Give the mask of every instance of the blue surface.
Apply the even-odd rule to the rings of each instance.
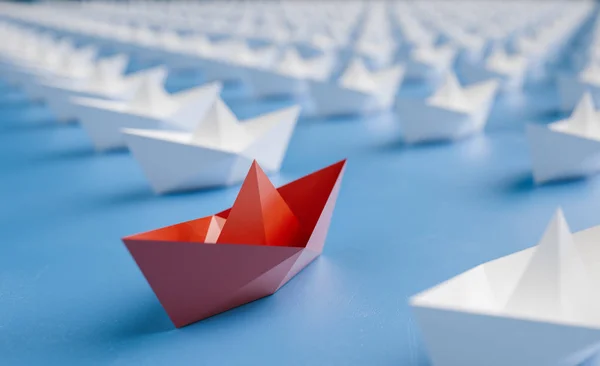
[[[558,118],[556,93],[551,84],[532,87],[522,96],[499,99],[485,135],[458,143],[408,147],[398,142],[398,128],[391,114],[365,118],[301,121],[294,136],[281,174],[272,178],[278,186],[345,157],[350,159],[323,255],[276,294],[176,331],[119,238],[123,236],[215,213],[231,205],[239,187],[157,197],[153,195],[137,164],[128,153],[95,154],[84,131],[76,125],[58,125],[43,104],[30,102],[17,90],[4,84],[0,86],[0,220],[2,239],[0,250],[0,365],[292,365],[383,365],[424,366],[430,363],[407,304],[408,297],[478,264],[535,244],[555,209],[562,205],[573,231],[600,224],[600,179],[567,182],[537,187],[533,185],[527,145],[523,131],[525,122],[544,123]],[[282,106],[290,101],[249,101],[233,86],[224,93],[236,113],[247,116]],[[198,82],[192,74],[179,72],[168,81],[171,91]]]

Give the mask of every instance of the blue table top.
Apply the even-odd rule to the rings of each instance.
[[[300,121],[280,174],[271,178],[277,186],[347,157],[348,165],[323,255],[274,295],[181,329],[175,329],[119,238],[123,236],[219,212],[232,204],[239,187],[161,196],[153,195],[138,165],[127,152],[98,154],[79,125],[59,125],[42,103],[27,101],[20,91],[3,83],[0,88],[0,217],[2,240],[0,247],[0,363],[4,365],[330,365],[430,365],[407,301],[408,297],[483,262],[536,244],[555,209],[561,205],[574,232],[600,223],[600,180],[592,179],[537,186],[533,185],[524,123],[543,123],[560,118],[555,87],[544,85],[528,89],[523,95],[499,98],[485,134],[456,144],[435,144],[413,147],[398,142],[398,124],[391,113],[368,117]],[[250,116],[291,102],[244,100],[240,91],[228,86],[224,98],[240,116]],[[187,73],[175,73],[169,80],[171,91],[193,78]]]

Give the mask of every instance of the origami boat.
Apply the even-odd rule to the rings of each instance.
[[[463,68],[462,74],[468,83],[476,83],[491,79],[496,79],[500,80],[500,90],[504,92],[508,92],[520,90],[523,85],[528,66],[528,61],[526,57],[517,54],[513,55],[509,55],[501,48],[496,48],[486,59],[482,64],[470,65]]]
[[[125,148],[126,144],[121,129],[128,128],[170,129],[188,131],[194,129],[200,119],[205,115],[220,93],[223,86],[219,83],[211,83],[173,94],[167,94],[163,87],[160,73],[152,73],[139,80],[136,91],[132,98],[125,100],[109,100],[93,98],[71,98],[77,118],[91,139],[96,150],[101,151]]]
[[[279,171],[299,115],[299,107],[295,106],[272,112],[241,122],[237,118],[219,97],[199,122],[193,132],[140,129],[123,129],[127,145],[143,170],[155,192],[160,194],[170,192],[183,191],[236,184],[242,181],[253,160],[258,161],[268,173],[274,173]]]
[[[571,366],[596,365],[600,355],[600,297],[597,290],[600,279],[600,272],[597,265],[600,258],[600,226],[572,234],[560,209],[554,217],[537,246],[480,265],[441,284],[412,297],[410,301],[434,366],[532,366],[536,365],[553,366]]]
[[[139,72],[125,78],[123,75],[128,62],[128,56],[121,54],[99,60],[96,64],[93,71],[88,77],[78,78],[46,78],[39,81],[39,88],[41,96],[57,118],[62,121],[72,120],[76,118],[76,110],[69,98],[78,97],[108,99],[124,99],[132,96],[135,87],[134,80],[138,80],[144,74]],[[166,70],[161,72],[166,74]]]
[[[93,72],[95,59],[98,49],[94,46],[88,46],[77,49],[69,49],[70,43],[65,42],[57,44],[53,54],[44,53],[41,60],[39,58],[36,62],[14,69],[17,75],[18,82],[29,96],[33,98],[44,98],[43,89],[39,86],[42,80],[50,78],[68,80],[82,80],[88,77]]]
[[[456,140],[467,137],[482,131],[486,123],[498,86],[498,80],[491,80],[479,83],[463,88],[456,79],[454,73],[448,73],[445,81],[432,96],[424,100],[406,99],[399,99],[397,105],[397,112],[402,128],[404,140],[409,143],[417,143],[435,141],[447,141]]]
[[[398,65],[387,69],[374,72],[368,71],[361,59],[354,59],[346,69],[341,77],[337,82],[323,81],[311,81],[310,86],[311,97],[313,104],[308,114],[312,116],[318,116],[359,115],[388,110],[392,107],[397,91],[402,81],[404,73],[404,68]]]
[[[294,47],[285,52],[282,58],[274,68],[266,69],[255,69],[248,73],[247,80],[254,96],[258,97],[281,96],[301,96],[307,94],[309,90],[308,79],[322,80],[327,78],[331,72],[333,64],[331,55],[326,54],[305,60],[298,53]]]
[[[340,187],[346,161],[342,161],[275,189],[257,163],[253,163],[232,207],[218,214],[127,237],[123,241],[175,326],[179,328],[272,294],[284,285],[299,272],[321,254]]]
[[[275,47],[268,46],[258,49],[251,49],[248,45],[246,41],[233,39],[232,40],[224,41],[219,44],[218,49],[215,53],[206,57],[202,61],[201,66],[207,80],[210,81],[245,81],[248,73],[253,71],[251,68],[260,68],[269,67],[276,59],[278,52]]]
[[[591,94],[585,93],[572,115],[568,118],[551,124],[547,126],[539,125],[528,125],[526,130],[532,158],[533,176],[536,183],[544,183],[549,181],[587,177],[600,172],[600,119],[594,108]]]
[[[435,84],[442,79],[447,72],[452,69],[457,53],[455,48],[450,45],[446,45],[438,47],[427,45],[415,48],[411,51],[407,62],[405,79],[412,80],[426,81]]]
[[[596,107],[600,107],[600,64],[592,63],[575,76],[569,75],[559,75],[557,79],[557,83],[560,99],[560,107],[563,112],[571,112],[575,107],[585,93],[589,93]]]

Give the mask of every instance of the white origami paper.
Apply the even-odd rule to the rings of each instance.
[[[128,147],[140,164],[155,192],[160,194],[170,192],[181,191],[236,184],[243,180],[252,162],[256,160],[267,173],[273,173],[279,171],[299,114],[299,107],[296,106],[266,114],[240,123],[222,100],[218,98],[193,133],[184,132],[132,129],[124,130]]]
[[[249,68],[264,68],[268,67],[275,61],[278,54],[277,48],[269,46],[257,49],[251,49],[245,40],[232,39],[213,45],[218,48],[213,55],[209,55],[202,60],[201,66],[208,81],[244,81],[249,71]]]
[[[455,48],[449,44],[438,47],[427,45],[413,48],[410,52],[407,62],[405,78],[409,80],[423,80],[434,83],[442,79],[447,72],[452,69],[457,53]]]
[[[370,66],[376,69],[387,67],[392,63],[395,55],[396,47],[394,40],[388,37],[377,38],[373,37],[363,36],[357,42],[354,47],[355,54],[360,56]]]
[[[571,112],[585,93],[588,92],[591,96],[595,106],[600,108],[600,64],[596,63],[591,63],[576,76],[566,75],[559,75],[558,80],[558,88],[560,99],[560,107],[563,112]]]
[[[369,71],[360,59],[354,59],[337,82],[319,81],[312,81],[310,87],[312,102],[312,109],[308,114],[314,116],[358,115],[387,110],[392,107],[395,97],[404,75],[404,68],[399,65],[384,70],[373,72]]]
[[[513,55],[508,55],[503,48],[495,48],[491,54],[486,59],[483,64],[468,65],[462,69],[462,74],[469,83],[474,83],[493,78],[500,80],[500,89],[505,92],[517,91],[522,88],[525,77],[528,67],[528,62],[526,57],[517,54]]]
[[[88,76],[80,78],[46,78],[39,81],[39,88],[40,94],[59,121],[68,121],[76,118],[75,108],[69,98],[76,97],[101,98],[104,99],[118,99],[130,97],[135,87],[133,83],[139,79],[139,75],[135,75],[124,78],[123,75],[127,66],[128,60],[128,56],[121,54],[102,59],[96,62],[94,71]],[[157,71],[166,75],[166,70],[161,68]]]
[[[404,140],[409,143],[417,143],[435,141],[446,141],[457,140],[481,132],[484,128],[498,88],[498,80],[490,80],[465,87],[461,86],[453,73],[448,73],[444,82],[433,95],[424,100],[408,99],[398,99],[397,111],[402,127]]]
[[[597,365],[600,348],[600,298],[597,288],[600,283],[600,272],[597,265],[600,260],[600,225],[572,235],[562,213],[559,209],[537,246],[482,264],[412,298],[410,302],[423,335],[433,366],[566,366]]]
[[[170,95],[163,90],[162,80],[156,80],[151,77],[158,75],[156,73],[140,80],[137,90],[133,97],[128,100],[108,100],[88,98],[72,98],[73,102],[76,106],[76,116],[94,144],[96,150],[101,151],[125,148],[126,144],[121,129],[128,128],[172,129],[186,131],[193,130],[199,118],[203,117],[207,112],[221,92],[222,86],[220,82],[211,83]]]
[[[594,108],[590,94],[586,92],[570,118],[553,123],[547,126],[527,125],[527,135],[531,151],[533,172],[533,176],[536,183],[542,183],[550,181],[587,177],[600,172],[600,120]]]
[[[44,80],[82,80],[88,77],[93,72],[94,66],[94,60],[98,51],[95,46],[87,46],[82,48],[66,51],[67,48],[56,51],[55,55],[47,55],[41,57],[50,57],[39,64],[35,64],[21,68],[21,75],[20,82],[25,92],[32,98],[43,98],[44,96],[40,83]]]
[[[325,54],[308,59],[303,59],[298,53],[295,48],[291,48],[286,51],[281,59],[274,68],[266,69],[255,69],[247,75],[247,80],[255,97],[282,96],[301,96],[309,92],[308,80],[322,80],[327,79],[331,72],[333,64],[333,57],[329,54]]]

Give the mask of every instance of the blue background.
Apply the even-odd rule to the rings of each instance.
[[[323,255],[279,291],[271,296],[176,331],[121,241],[120,237],[219,212],[233,203],[239,187],[163,196],[154,196],[133,157],[127,153],[96,154],[80,126],[58,124],[43,103],[28,100],[18,89],[5,83],[0,86],[0,365],[381,365],[426,366],[429,362],[407,302],[408,297],[478,264],[536,244],[555,209],[561,205],[574,232],[600,223],[600,180],[593,179],[534,186],[527,143],[523,132],[525,123],[544,123],[561,118],[555,87],[551,83],[529,87],[524,94],[498,98],[485,134],[456,144],[436,144],[411,147],[402,145],[393,113],[368,117],[299,121],[280,175],[271,178],[278,186],[347,157],[348,165]],[[285,100],[249,100],[240,88],[229,85],[223,96],[241,118],[291,104]],[[203,80],[195,73],[179,71],[170,75],[168,86],[171,91],[197,84]],[[400,95],[413,97],[420,93],[419,86],[406,85]],[[570,56],[552,72],[571,71]]]

